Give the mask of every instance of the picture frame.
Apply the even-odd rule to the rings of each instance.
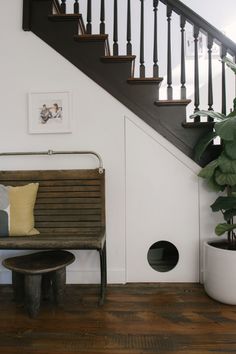
[[[49,92],[35,91],[28,94],[28,129],[30,134],[52,134],[67,133],[71,133],[71,91],[57,91]]]

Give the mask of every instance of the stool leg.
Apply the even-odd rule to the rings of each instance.
[[[52,277],[53,281],[52,286],[53,284],[53,292],[55,301],[58,306],[62,305],[64,296],[66,279],[66,268],[63,268],[59,270],[53,272],[53,276]]]
[[[45,273],[47,274],[43,274],[42,279],[42,299],[47,300],[51,299],[52,287],[52,274],[50,273]]]
[[[24,275],[17,272],[12,271],[12,282],[14,294],[14,300],[19,304],[23,302],[24,300]]]
[[[26,308],[30,317],[36,317],[39,311],[40,306],[41,294],[41,284],[42,276],[41,274],[33,275],[26,274],[25,277],[25,282],[24,286],[25,290],[25,302]]]

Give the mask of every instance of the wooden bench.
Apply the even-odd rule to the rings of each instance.
[[[0,184],[15,186],[25,185],[31,182],[39,182],[39,187],[34,211],[35,219],[35,226],[41,234],[36,236],[4,237],[0,237],[0,249],[39,250],[61,249],[74,250],[98,250],[100,257],[101,287],[100,288],[100,303],[104,302],[106,283],[107,283],[106,254],[105,215],[105,171],[100,164],[99,168],[91,169],[63,170],[34,170],[0,171]],[[73,153],[78,154],[92,153],[98,157],[100,156],[93,152],[54,152],[50,149],[48,152],[34,153],[2,153],[0,156],[19,155],[45,155]]]

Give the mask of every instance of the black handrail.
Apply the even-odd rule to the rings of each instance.
[[[166,5],[170,5],[172,7],[173,11],[180,15],[183,15],[189,23],[198,27],[199,27],[202,32],[209,35],[213,38],[216,43],[220,45],[223,44],[226,49],[227,47],[227,52],[233,56],[235,56],[236,54],[236,43],[230,39],[215,27],[187,6],[180,1],[178,0],[159,0]]]

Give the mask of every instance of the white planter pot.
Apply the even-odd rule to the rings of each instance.
[[[204,243],[204,287],[207,294],[214,299],[223,303],[232,305],[236,305],[236,273],[235,269],[236,265],[236,251],[222,249],[214,247],[209,244],[210,240]],[[215,241],[220,243],[220,240]]]

